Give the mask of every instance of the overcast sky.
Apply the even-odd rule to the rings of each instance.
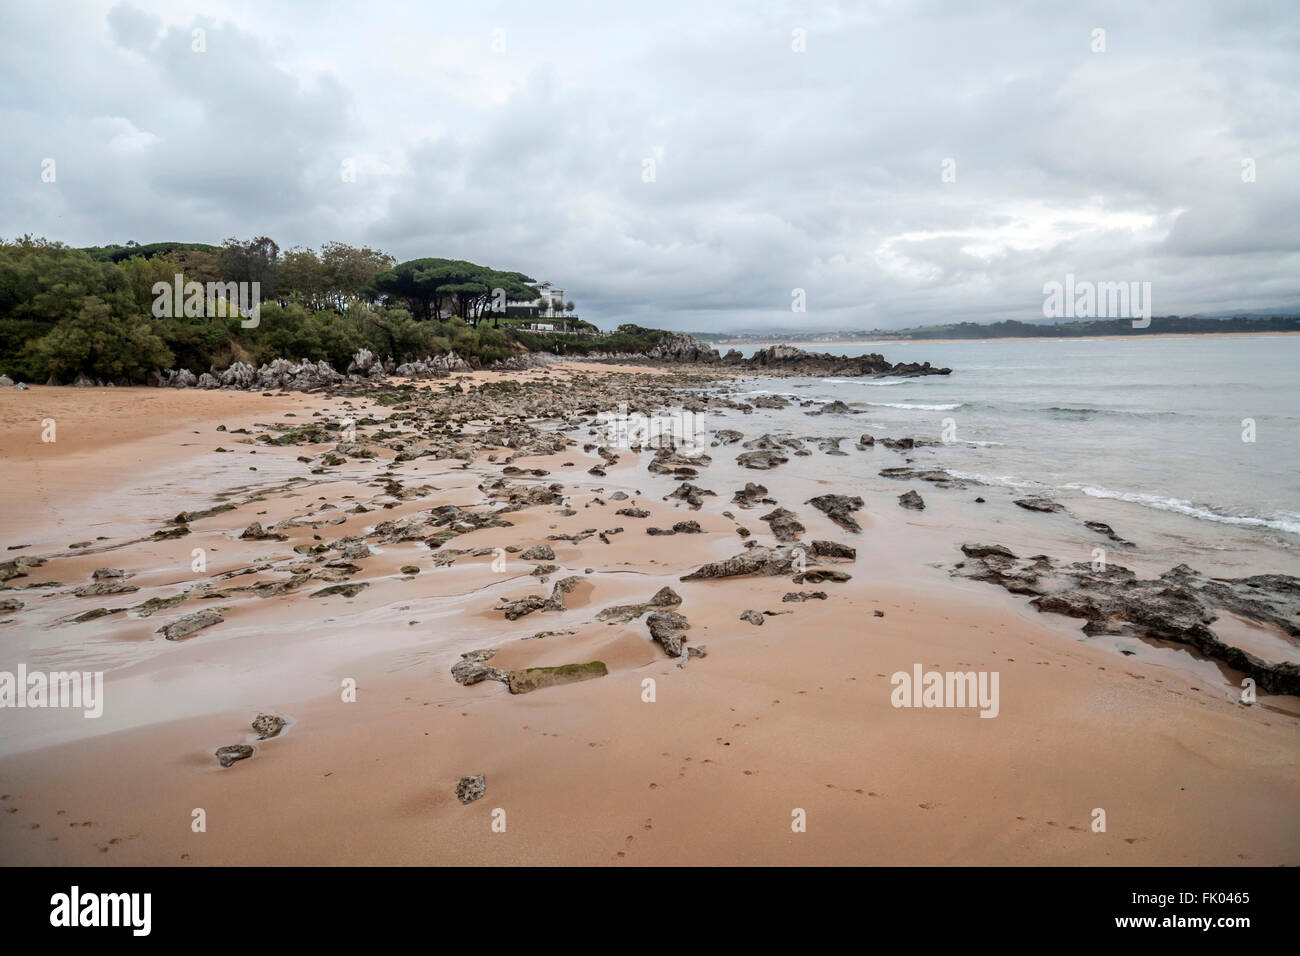
[[[399,258],[461,257],[551,281],[602,327],[625,321],[697,331],[770,328],[886,328],[951,321],[1041,317],[1045,281],[1151,281],[1156,315],[1300,304],[1300,2],[1120,3],[627,3],[275,2],[6,0],[0,11],[0,236],[42,235],[74,245],[270,236],[284,248],[336,240],[379,247]],[[807,313],[792,313],[793,289],[805,290]],[[55,182],[42,182],[44,160],[54,159]],[[1243,182],[1243,160],[1253,160],[1255,182]]]

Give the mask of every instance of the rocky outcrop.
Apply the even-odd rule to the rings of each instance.
[[[862,529],[852,514],[853,511],[860,510],[864,504],[863,499],[856,496],[848,496],[833,494],[828,494],[815,497],[806,502],[822,511],[839,526],[851,532],[860,533]]]
[[[800,535],[806,531],[805,526],[800,523],[796,515],[785,508],[779,507],[765,515],[761,516],[759,520],[767,522],[778,541],[785,543],[796,541]]]
[[[1262,690],[1282,694],[1300,694],[1300,663],[1270,661],[1220,640],[1211,627],[1221,610],[1275,629],[1294,643],[1300,636],[1300,578],[1284,575],[1260,575],[1237,579],[1209,579],[1183,564],[1153,579],[1141,579],[1132,571],[1114,563],[1098,567],[1088,563],[1059,564],[1043,554],[1022,559],[1002,545],[967,544],[961,548],[967,559],[955,565],[954,573],[1033,597],[1030,603],[1039,610],[1084,619],[1083,632],[1089,635],[1121,635],[1188,645],[1254,679]]]
[[[882,355],[874,353],[856,357],[837,356],[827,353],[811,353],[790,345],[778,344],[757,351],[748,359],[740,359],[738,353],[729,353],[724,365],[751,371],[765,371],[794,376],[846,377],[867,376],[917,376],[950,374],[951,368],[936,368],[927,363],[907,363],[891,364]]]

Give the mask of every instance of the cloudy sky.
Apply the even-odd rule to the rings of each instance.
[[[271,235],[284,248],[335,240],[375,246],[401,258],[462,257],[552,281],[603,327],[625,320],[686,330],[886,328],[951,321],[1041,317],[1045,281],[1151,281],[1156,315],[1300,304],[1300,2],[997,3],[993,2],[685,3],[368,1],[8,0],[0,9],[0,236],[42,235],[75,245]],[[792,312],[794,289],[804,289],[806,313]],[[41,178],[53,158],[54,183]]]

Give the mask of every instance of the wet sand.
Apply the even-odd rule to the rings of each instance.
[[[0,393],[0,452],[13,476],[0,503],[5,545],[48,560],[8,584],[27,606],[0,616],[0,668],[105,670],[105,715],[91,721],[70,710],[0,710],[0,859],[7,863],[246,864],[1293,864],[1300,860],[1300,766],[1295,699],[1264,696],[1253,708],[1236,703],[1234,675],[1181,649],[1149,648],[1125,657],[1111,641],[1083,639],[1074,620],[1034,612],[1016,595],[947,575],[957,540],[998,540],[1016,509],[976,508],[936,490],[922,516],[898,508],[895,489],[823,488],[865,497],[857,535],[803,503],[826,473],[817,454],[746,478],[761,483],[808,528],[803,540],[828,539],[857,547],[848,582],[796,585],[786,576],[680,581],[698,566],[742,551],[741,525],[764,546],[776,543],[758,508],[732,504],[735,445],[707,449],[716,463],[691,482],[718,492],[697,510],[665,497],[678,483],[645,470],[651,454],[621,449],[604,477],[587,471],[603,459],[581,444],[509,461],[548,475],[511,477],[518,486],[561,482],[566,500],[500,514],[512,524],[469,531],[432,550],[420,540],[376,543],[339,582],[321,576],[270,598],[227,589],[330,571],[300,552],[447,504],[484,509],[483,483],[501,476],[510,448],[475,457],[395,461],[390,447],[311,473],[334,443],[276,446],[255,440],[261,429],[357,414],[360,442],[394,409],[340,396],[34,388]],[[892,707],[890,674],[923,668],[1000,673],[1000,712]],[[487,647],[502,670],[604,661],[608,676],[515,696],[495,680],[461,687],[449,672],[462,653]],[[680,594],[689,645],[707,645],[707,657],[676,661],[649,639],[644,617],[611,625],[595,619],[602,607],[648,601],[664,585]],[[559,390],[597,370],[587,362],[526,373],[480,373],[420,384],[431,390],[512,378],[550,381]],[[563,606],[506,621],[498,606],[580,575]],[[134,593],[82,598],[67,593],[101,567],[123,568]],[[163,641],[158,627],[206,607],[222,607],[223,622],[178,642]],[[139,608],[147,598],[187,596],[147,617],[129,609],[77,625],[69,620],[90,608]],[[153,538],[175,513],[225,503],[236,508],[189,521],[184,537]],[[290,720],[278,737],[259,742],[248,724],[261,711]],[[239,539],[245,526],[292,520],[284,541]],[[463,807],[453,793],[460,777],[485,774],[486,796]],[[57,448],[33,445],[33,415],[59,421]],[[255,755],[221,769],[215,748],[250,743]],[[697,520],[703,533],[649,536],[644,529]],[[312,596],[332,583],[366,583],[357,595]],[[545,542],[555,560],[527,561],[516,551]],[[738,418],[725,424],[755,438],[762,421]],[[784,593],[825,590],[828,599],[789,603]],[[775,612],[759,626],[737,619],[744,609]],[[205,550],[206,571],[192,571],[193,549]],[[1106,832],[1092,831],[1095,809],[1106,811]],[[191,829],[194,809],[204,810],[206,833]],[[529,573],[542,562],[559,566],[544,579]],[[615,514],[629,506],[651,512],[645,519]]]

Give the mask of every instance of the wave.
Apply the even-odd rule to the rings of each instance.
[[[900,409],[936,411],[948,411],[964,407],[964,403],[936,404],[899,403],[879,402],[854,402],[853,404]]]
[[[909,384],[916,384],[915,379],[907,378],[887,379],[854,379],[832,378],[822,378],[821,382],[827,384],[850,384],[871,387],[887,387]]]
[[[945,468],[945,472],[952,477],[969,480],[992,486],[998,486],[1012,488],[1044,488],[1043,483],[1028,479],[1024,479],[1009,475],[999,476],[993,476],[962,471],[957,469]]]
[[[1074,483],[1063,486],[1068,489],[1080,491],[1088,496],[1129,502],[1164,511],[1181,514],[1199,519],[1240,526],[1265,528],[1286,533],[1300,535],[1300,515],[1285,512],[1267,517],[1262,516],[1233,514],[1182,499],[1144,493],[1115,491],[1106,488]]]

